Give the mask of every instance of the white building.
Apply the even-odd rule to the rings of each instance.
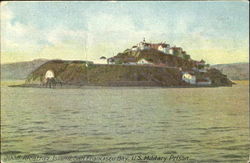
[[[166,54],[169,54],[170,46],[167,44],[163,44],[158,46],[158,50],[161,51]]]
[[[141,59],[136,63],[139,64],[153,64],[153,63],[146,60],[146,59],[143,58]]]
[[[52,70],[48,70],[45,75],[45,79],[50,79],[55,77],[54,72]]]
[[[150,49],[149,45],[148,44],[144,42],[140,42],[138,45],[139,49],[142,50]]]
[[[173,55],[174,54],[173,50],[174,51],[171,47],[169,50],[169,53],[167,53]]]
[[[158,50],[166,54],[169,54],[169,50],[171,49],[170,45],[165,43],[148,43],[145,41],[145,37],[142,42],[140,42],[137,46],[133,46],[131,50],[136,51],[136,50],[140,50],[153,49]]]
[[[138,49],[143,50],[150,49],[150,47],[148,43],[147,44],[144,37],[143,41],[138,44]]]
[[[186,82],[187,83],[192,84],[196,84],[196,76],[191,74],[187,72],[184,72],[182,76],[182,80]]]
[[[134,46],[130,49],[133,51],[137,51],[139,47],[138,46]]]

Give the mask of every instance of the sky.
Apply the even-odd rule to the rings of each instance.
[[[1,2],[1,63],[7,63],[32,60],[42,58],[50,59],[81,60],[97,60],[102,56],[111,57],[140,42],[145,38],[147,42],[157,43],[160,42],[165,42],[173,46],[177,46],[181,47],[195,60],[199,60],[203,59],[210,64],[216,64],[242,62],[249,62],[249,6],[248,2],[236,2],[232,1],[228,2],[196,1],[191,2],[185,1],[178,2],[170,1],[125,1],[121,2],[113,1],[104,2],[78,1],[69,2],[65,1],[49,2],[29,2]]]

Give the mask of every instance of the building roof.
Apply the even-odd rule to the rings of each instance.
[[[159,46],[165,47],[169,47],[171,45],[167,44],[164,43]]]
[[[159,44],[150,44],[149,46],[154,49],[159,49],[157,48],[161,45]]]
[[[145,38],[142,42],[139,42],[142,44],[150,47],[156,49],[158,49],[159,46],[165,47],[169,47],[171,45],[164,43],[149,43],[145,42]]]

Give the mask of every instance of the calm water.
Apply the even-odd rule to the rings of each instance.
[[[91,158],[101,158],[105,156],[129,158],[128,162],[138,162],[131,159],[135,156],[156,156],[169,158],[171,156],[189,157],[188,161],[178,161],[182,162],[247,162],[249,156],[248,105],[248,85],[238,85],[231,87],[209,88],[100,88],[96,87],[83,89],[51,89],[29,88],[15,88],[7,87],[5,83],[1,89],[1,98],[2,148],[2,161],[11,156],[37,155],[49,157],[64,158],[64,156],[87,156]],[[63,159],[59,160],[51,159],[44,161],[30,161],[19,159],[8,161],[12,163],[17,162],[63,162],[78,163],[82,161]],[[118,162],[116,161],[96,161],[92,162]],[[174,162],[170,159],[165,162]]]

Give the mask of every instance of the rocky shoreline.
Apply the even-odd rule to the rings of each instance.
[[[211,86],[213,85],[205,86],[196,86],[192,85],[186,86],[161,86],[153,85],[155,86],[135,85],[96,85],[92,84],[86,85],[71,85],[67,84],[67,85],[58,86],[54,87],[51,87],[51,89],[82,89],[99,88],[115,88],[119,87],[126,88],[126,87],[131,88],[135,87],[138,88],[211,88],[222,87],[220,86]],[[45,87],[37,84],[23,84],[19,85],[10,85],[7,87],[16,87],[29,88],[33,88],[50,89],[49,87]],[[225,87],[233,87],[231,86],[222,86]]]

